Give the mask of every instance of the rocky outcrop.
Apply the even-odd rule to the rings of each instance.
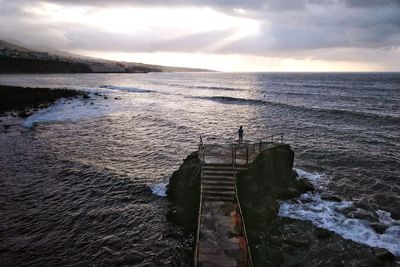
[[[13,86],[8,86],[0,85],[0,114],[7,112],[13,111],[18,112],[19,117],[26,117],[30,115],[32,109],[43,108],[48,106],[62,97],[66,98],[71,97],[80,97],[89,98],[88,94],[81,91],[65,89],[32,88],[17,87]]]
[[[315,227],[309,222],[284,218],[277,216],[279,211],[279,201],[294,198],[305,192],[314,190],[313,185],[306,179],[297,180],[297,174],[293,169],[294,154],[289,145],[278,145],[259,154],[247,170],[239,174],[238,181],[239,197],[242,207],[253,259],[255,266],[337,266],[339,257],[344,267],[357,265],[370,266],[394,266],[393,257],[388,251],[382,250],[374,253],[371,248],[344,239],[335,233]],[[338,197],[330,195],[323,196],[330,201],[341,201]]]
[[[391,253],[385,250],[374,251],[369,247],[344,239],[333,232],[315,227],[311,222],[290,219],[278,216],[279,208],[279,201],[292,199],[307,191],[315,190],[313,186],[307,179],[297,179],[297,173],[293,170],[294,154],[289,145],[278,145],[260,153],[251,164],[248,169],[239,173],[237,182],[240,201],[244,215],[254,266],[335,266],[341,263],[345,266],[396,266]],[[196,229],[200,188],[201,163],[195,151],[186,158],[181,166],[171,177],[167,191],[168,198],[172,201],[171,208],[167,215],[170,220],[190,230]],[[332,201],[339,201],[338,197],[326,195]],[[375,231],[384,231],[377,226]]]
[[[192,152],[184,161],[177,171],[175,171],[169,181],[169,184],[166,192],[167,196],[173,203],[171,208],[167,215],[168,218],[179,225],[186,227],[192,228],[196,226],[196,223],[199,206],[201,173],[201,163],[196,152]]]
[[[246,222],[256,230],[257,226],[263,226],[270,221],[276,218],[279,210],[279,200],[290,199],[296,197],[309,190],[313,190],[313,186],[306,180],[296,180],[297,173],[293,171],[294,154],[289,145],[278,145],[262,152],[261,152],[246,171],[240,173],[238,179],[238,187],[239,197],[244,210]]]

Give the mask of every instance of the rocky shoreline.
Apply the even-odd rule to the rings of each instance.
[[[61,98],[68,98],[75,97],[90,98],[86,92],[68,89],[60,89],[38,88],[29,88],[12,86],[0,85],[0,116],[6,113],[10,113],[14,115],[18,115],[20,117],[26,117],[33,113],[35,110],[47,107],[56,101]]]
[[[295,199],[305,192],[314,190],[313,185],[306,179],[298,179],[297,173],[293,170],[294,154],[289,145],[280,145],[267,150],[259,154],[246,171],[239,173],[238,180],[238,192],[246,224],[254,265],[257,266],[397,266],[395,256],[385,249],[373,248],[347,240],[333,232],[316,227],[310,222],[291,219],[278,216],[280,201]],[[195,231],[199,203],[201,163],[197,156],[197,152],[193,152],[183,162],[179,169],[172,174],[167,190],[167,195],[172,204],[167,216],[172,221],[190,231]],[[338,201],[333,197],[331,201]]]

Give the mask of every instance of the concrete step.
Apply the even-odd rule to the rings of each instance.
[[[221,186],[234,187],[235,184],[233,180],[203,180],[202,183],[203,186]]]
[[[234,192],[223,192],[210,191],[206,192],[203,192],[203,197],[211,196],[224,197],[229,197],[233,198],[234,196]]]
[[[204,190],[225,191],[234,191],[235,189],[234,184],[229,185],[211,184],[203,184],[203,192]]]
[[[205,201],[227,202],[227,201],[232,202],[234,201],[234,197],[220,196],[207,195],[203,195],[203,196],[202,200]]]
[[[228,177],[226,176],[203,176],[202,179],[204,181],[222,181],[235,182],[234,178],[233,177],[233,176]]]
[[[233,171],[212,171],[204,170],[203,173],[204,176],[229,176],[233,176]]]
[[[233,171],[233,169],[232,168],[228,169],[224,169],[208,168],[203,168],[203,171],[210,172],[220,172],[224,173],[224,172],[228,173],[232,173]]]
[[[203,195],[222,195],[220,196],[225,195],[233,195],[235,194],[235,190],[223,190],[205,189],[203,187]]]
[[[203,170],[208,171],[223,171],[230,172],[234,169],[232,165],[226,166],[225,167],[213,166],[205,165],[203,168]],[[236,171],[240,171],[248,169],[248,167],[246,166],[240,166],[236,165],[235,169]]]
[[[216,167],[227,168],[232,167],[232,164],[227,164],[211,163],[207,163],[203,166],[207,167],[205,166],[212,167]]]

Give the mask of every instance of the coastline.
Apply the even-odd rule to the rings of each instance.
[[[11,115],[22,117],[27,117],[32,114],[36,110],[45,108],[49,106],[61,98],[73,98],[75,97],[90,98],[86,92],[69,89],[60,89],[38,88],[31,88],[12,86],[4,85],[0,85],[0,116],[5,116],[8,112]]]

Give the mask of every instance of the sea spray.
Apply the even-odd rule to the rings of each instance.
[[[168,183],[166,182],[161,182],[156,184],[151,187],[152,193],[158,196],[162,197],[166,197],[166,187]]]
[[[278,216],[307,221],[311,221],[315,226],[332,231],[347,239],[373,247],[385,248],[397,256],[400,256],[400,222],[391,218],[390,213],[380,210],[376,212],[379,217],[380,222],[384,224],[387,228],[383,233],[379,234],[372,228],[367,220],[354,218],[350,218],[345,215],[344,210],[353,206],[352,201],[343,201],[337,202],[321,199],[321,194],[314,192],[306,192],[294,201],[281,201]],[[319,183],[318,179],[321,175],[315,175],[296,169],[300,176],[305,176],[314,182]]]

